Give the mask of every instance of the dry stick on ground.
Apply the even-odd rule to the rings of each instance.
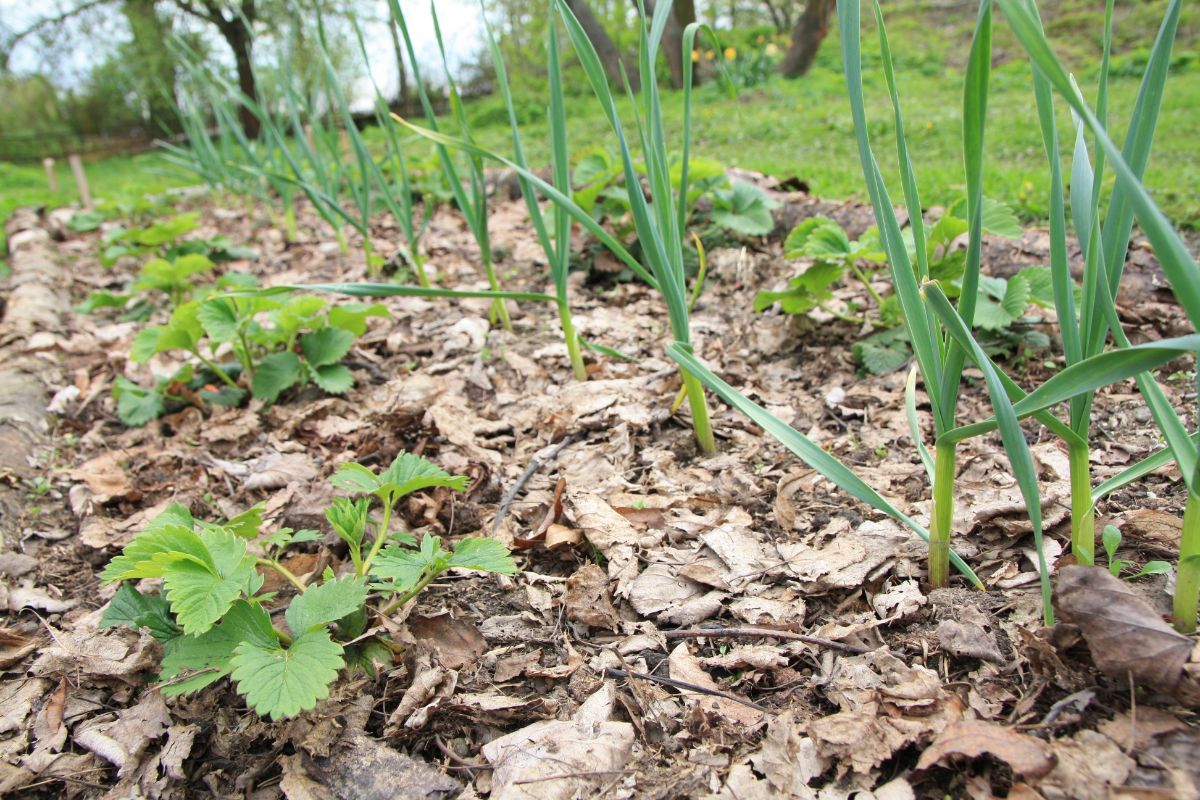
[[[669,630],[660,632],[667,639],[698,638],[706,637],[710,638],[727,637],[737,638],[744,637],[771,637],[802,642],[832,649],[836,649],[857,654],[869,653],[872,649],[860,646],[795,632],[750,626],[741,627],[705,627]]]
[[[754,702],[732,694],[686,682],[639,672],[610,668],[605,668],[606,677],[642,679],[678,689],[682,691],[689,691],[730,700],[767,714],[774,714],[772,710]]]
[[[556,458],[563,449],[586,436],[586,431],[577,431],[565,437],[559,442],[533,457],[529,465],[513,485],[503,496],[493,526],[493,533],[497,532],[507,515],[510,507],[516,496],[537,471],[543,466]]]

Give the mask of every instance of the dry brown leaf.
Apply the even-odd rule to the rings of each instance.
[[[453,618],[448,612],[429,617],[413,615],[407,619],[407,626],[413,638],[437,654],[438,662],[443,666],[452,670],[459,670],[477,661],[487,649],[487,643],[476,627],[466,621]]]
[[[591,492],[579,491],[569,487],[567,494],[567,508],[576,525],[592,545],[596,547],[607,560],[609,577],[617,580],[615,594],[619,597],[628,596],[630,583],[639,576],[638,549],[652,547],[662,539],[659,534],[640,531],[611,507],[599,496]]]
[[[1055,603],[1063,620],[1078,626],[1099,669],[1111,677],[1124,680],[1130,674],[1137,683],[1168,693],[1175,692],[1183,677],[1183,669],[1192,650],[1192,641],[1163,622],[1153,608],[1131,587],[1102,568],[1073,565],[1060,569],[1055,591]]]
[[[306,483],[317,476],[317,467],[310,457],[304,453],[271,453],[246,463],[249,470],[244,479],[244,487],[249,490],[270,490],[282,488],[293,482]]]
[[[998,647],[993,636],[989,634],[979,625],[973,622],[962,622],[954,620],[945,620],[939,624],[936,633],[939,643],[945,651],[955,656],[975,658],[997,664],[1003,664],[1005,660]]]
[[[1050,743],[1056,763],[1053,770],[1035,785],[1047,800],[1109,800],[1114,796],[1113,789],[1123,785],[1137,763],[1121,751],[1111,739],[1093,730],[1081,730],[1068,739],[1060,739]]]
[[[36,648],[38,639],[26,636],[15,630],[7,628],[0,628],[0,669],[6,669],[17,663]]]
[[[1032,778],[1042,777],[1053,768],[1054,762],[1047,743],[1035,737],[993,723],[976,720],[964,720],[948,725],[921,755],[916,769],[925,770],[953,756],[976,758],[986,753],[1008,764],[1015,774]]]
[[[828,762],[817,753],[815,745],[811,739],[803,735],[794,711],[787,711],[770,720],[759,752],[750,757],[750,761],[758,772],[764,775],[773,787],[787,796],[804,796],[811,781],[822,774],[829,766]]]
[[[1099,731],[1107,736],[1125,751],[1142,751],[1150,746],[1154,738],[1169,733],[1188,729],[1188,725],[1176,716],[1160,709],[1149,706],[1139,706],[1135,711],[1123,712],[1098,726]]]
[[[762,722],[764,716],[762,712],[725,697],[692,693],[683,695],[688,707],[696,708],[741,727],[752,727]],[[672,679],[688,683],[715,691],[722,691],[688,648],[687,643],[680,643],[670,654],[668,658],[669,673]]]
[[[565,600],[565,606],[568,619],[593,627],[616,632],[620,627],[620,620],[610,598],[608,586],[608,576],[597,564],[589,562],[568,578]]]
[[[92,492],[96,503],[102,504],[111,499],[119,499],[133,492],[132,484],[117,458],[124,453],[109,451],[89,460],[69,472],[70,477],[74,480],[83,481]]]
[[[519,653],[499,659],[495,663],[493,679],[498,683],[502,683],[518,677],[524,674],[526,669],[532,666],[540,665],[541,659],[541,651],[534,650],[529,652]]]
[[[626,766],[632,754],[635,730],[630,723],[608,721],[615,693],[611,683],[607,683],[583,704],[571,721],[550,720],[538,722],[489,742],[482,749],[483,755],[494,768],[490,800],[564,800],[592,796]]]
[[[708,590],[702,585],[680,576],[678,567],[664,563],[652,563],[632,581],[628,594],[630,602],[636,611],[644,617],[653,617],[661,622],[682,625],[693,625],[717,614],[726,595],[716,590]]]

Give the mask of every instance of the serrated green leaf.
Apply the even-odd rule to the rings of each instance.
[[[157,390],[144,388],[122,376],[118,376],[114,384],[113,397],[117,404],[117,414],[124,425],[131,427],[140,427],[161,416],[165,409],[164,399]]]
[[[355,340],[355,336],[350,331],[335,327],[325,327],[306,334],[301,339],[301,348],[308,363],[316,367],[336,364],[348,353]]]
[[[215,266],[214,262],[207,256],[201,253],[182,254],[173,261],[173,271],[178,278],[186,279],[197,274],[209,271]]]
[[[784,256],[789,259],[830,257],[843,258],[851,254],[851,245],[847,234],[839,224],[829,218],[821,216],[815,216],[807,219],[797,225],[789,234],[784,243]]]
[[[181,635],[182,631],[174,622],[170,615],[168,603],[158,595],[142,595],[131,583],[123,583],[116,594],[105,609],[100,622],[100,629],[124,625],[134,629],[146,628],[152,636],[160,642],[167,642]]]
[[[170,561],[155,557],[174,555],[179,558],[189,557],[202,563],[208,556],[207,549],[201,539],[190,528],[175,524],[165,524],[149,528],[136,536],[124,549],[121,555],[114,558],[100,575],[100,579],[106,583],[122,580],[163,576],[163,570]]]
[[[273,402],[278,398],[279,394],[297,382],[301,374],[301,360],[295,353],[289,351],[269,355],[257,365],[252,382],[252,393],[255,398]]]
[[[236,600],[220,622],[218,626],[236,640],[249,642],[259,647],[270,648],[278,645],[279,639],[267,611],[260,603],[243,600]]]
[[[1018,274],[1007,280],[988,276],[980,276],[980,293],[976,307],[975,324],[979,329],[995,331],[1009,327],[1023,316],[1029,301],[1029,286],[1028,279]]]
[[[343,303],[329,309],[328,316],[329,325],[346,330],[358,337],[364,334],[367,326],[366,321],[368,317],[378,317],[387,318],[391,316],[386,306],[380,303]]]
[[[231,668],[230,661],[237,646],[241,640],[219,626],[197,637],[184,635],[173,640],[165,647],[159,677],[161,694],[167,697],[177,696],[200,690],[228,674]]]
[[[202,302],[197,313],[198,319],[206,333],[214,342],[223,343],[233,341],[237,335],[240,320],[235,302],[228,298],[216,298]]]
[[[356,463],[350,462],[341,465],[337,471],[330,477],[330,483],[336,488],[355,493],[375,493],[382,484],[379,476],[366,467]]]
[[[249,642],[242,642],[236,647],[231,661],[233,678],[239,691],[255,711],[274,720],[291,717],[315,706],[318,701],[328,696],[328,688],[344,665],[341,646],[332,640],[327,630],[315,630],[297,637],[289,647],[261,648]]]
[[[236,535],[245,539],[250,539],[258,537],[263,520],[264,503],[260,502],[243,512],[229,519],[223,527]]]
[[[1029,302],[1045,308],[1054,308],[1054,293],[1052,272],[1048,267],[1030,266],[1020,270],[1017,275],[1022,277],[1027,282],[1029,290]]]
[[[789,282],[789,287],[781,292],[763,291],[755,295],[754,310],[759,313],[769,308],[778,301],[784,313],[796,315],[805,313],[832,299],[832,285],[838,281],[846,270],[843,262],[827,261],[817,261],[812,264],[802,273]]]
[[[453,552],[446,562],[447,566],[458,568],[509,575],[515,574],[517,570],[510,551],[500,542],[494,539],[478,537],[462,539],[456,545]]]
[[[206,548],[207,564],[193,559],[173,559],[162,570],[166,595],[178,623],[190,635],[198,635],[206,631],[229,610],[233,603],[251,584],[256,575],[254,558],[246,554],[246,542],[228,531],[221,529],[203,531],[198,534]]]
[[[427,569],[437,569],[437,554],[432,558],[417,551],[389,545],[380,552],[371,566],[371,577],[387,581],[391,581],[391,585],[380,587],[402,592],[412,589],[419,581]]]
[[[288,626],[295,635],[300,635],[316,627],[332,623],[356,611],[366,603],[367,590],[363,580],[351,577],[347,577],[313,586],[293,599],[285,615]]]
[[[312,379],[315,384],[324,391],[330,394],[342,394],[354,386],[354,377],[349,368],[342,364],[331,364],[317,367],[312,370]]]
[[[868,373],[876,375],[883,375],[899,369],[907,363],[911,355],[907,350],[889,346],[881,345],[871,342],[858,342],[853,347],[853,352],[856,359]]]
[[[465,476],[453,476],[426,459],[413,453],[402,451],[394,459],[387,469],[379,476],[381,484],[392,487],[395,499],[422,489],[436,487],[445,487],[465,492],[469,479]]]

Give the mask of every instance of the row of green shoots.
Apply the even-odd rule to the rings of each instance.
[[[984,584],[950,548],[959,444],[998,431],[1027,507],[1037,548],[1045,621],[1054,620],[1038,480],[1022,421],[1042,426],[1067,446],[1071,475],[1072,556],[1082,564],[1095,562],[1096,505],[1103,497],[1174,461],[1183,475],[1188,494],[1176,574],[1174,618],[1180,630],[1195,630],[1200,578],[1200,450],[1150,370],[1200,349],[1200,335],[1134,345],[1128,340],[1116,309],[1116,296],[1135,219],[1152,246],[1179,302],[1194,326],[1200,319],[1200,269],[1143,184],[1182,3],[1170,0],[1146,66],[1123,148],[1116,147],[1108,132],[1107,96],[1114,2],[1107,3],[1103,34],[1104,52],[1093,102],[1089,102],[1048,45],[1034,0],[981,0],[964,74],[962,118],[965,198],[945,219],[926,226],[883,15],[874,8],[881,66],[894,113],[895,150],[909,227],[901,225],[877,162],[863,92],[860,0],[839,0],[838,9],[846,84],[867,189],[877,222],[874,241],[831,260],[860,277],[863,263],[886,264],[887,298],[872,290],[882,313],[899,322],[914,362],[904,394],[913,442],[933,488],[929,528],[904,513],[826,451],[723,381],[694,354],[688,318],[703,287],[703,270],[690,284],[686,260],[694,195],[691,146],[692,76],[690,59],[684,59],[682,132],[673,157],[665,128],[655,66],[672,4],[659,1],[640,29],[638,68],[641,93],[628,92],[633,124],[623,117],[596,51],[565,1],[554,0],[569,43],[616,140],[615,165],[626,186],[645,189],[626,193],[632,242],[599,223],[593,197],[583,197],[571,180],[560,46],[555,25],[547,33],[547,67],[551,167],[548,179],[528,165],[500,51],[490,47],[512,129],[512,152],[501,154],[474,141],[454,83],[449,84],[452,133],[437,118],[423,82],[417,81],[426,118],[424,126],[399,117],[390,125],[381,97],[376,112],[390,150],[402,148],[401,130],[433,143],[454,199],[476,237],[490,290],[470,293],[429,286],[415,255],[419,225],[407,190],[382,201],[408,235],[408,257],[420,287],[381,283],[309,287],[361,296],[411,295],[492,297],[497,319],[506,323],[505,298],[555,304],[575,374],[585,378],[567,290],[570,230],[576,223],[662,297],[672,338],[666,352],[676,362],[699,449],[710,454],[716,446],[704,387],[741,411],[842,490],[911,529],[929,543],[929,583],[946,586],[952,566],[980,589]],[[983,233],[1005,227],[983,192],[994,7],[999,8],[1029,59],[1033,93],[1050,173],[1050,269],[1019,274],[1001,285],[981,274]],[[549,268],[555,294],[508,292],[498,286],[488,240],[485,161],[515,170]],[[1164,449],[1100,484],[1093,482],[1090,463],[1090,431],[1096,390],[1132,377],[1166,441]],[[1035,297],[1056,312],[1065,368],[1028,391],[1007,374],[976,335],[991,320],[1013,318]],[[279,196],[297,186],[318,206],[369,234],[366,204],[375,191],[351,192],[362,214],[338,212],[338,191],[259,166],[248,173],[272,183]],[[958,412],[966,367],[981,371],[992,405],[993,416],[965,422]],[[383,172],[348,118],[344,126],[364,182]],[[759,303],[820,303],[824,289],[815,278]],[[1066,187],[1056,104],[1069,106],[1074,126]],[[932,448],[921,433],[917,380],[924,386],[933,427]],[[761,216],[766,203],[748,194],[727,200],[734,211]],[[1082,281],[1074,280],[1067,252],[1071,234],[1084,252]],[[713,31],[694,24],[682,33],[685,53]],[[268,128],[268,138],[291,161],[283,122]],[[392,0],[393,19],[413,56],[405,15]],[[966,252],[950,256],[949,243],[965,232]],[[303,128],[288,94],[291,131]],[[829,237],[818,221],[805,236]],[[795,241],[795,252],[813,258],[804,241]],[[299,137],[291,138],[302,153],[314,149]]]

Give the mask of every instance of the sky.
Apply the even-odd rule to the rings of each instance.
[[[57,85],[67,88],[79,85],[85,78],[91,65],[101,58],[109,44],[125,38],[128,32],[114,3],[114,11],[88,16],[86,36],[77,23],[60,28],[65,43],[54,48],[50,57],[36,39],[20,45],[11,56],[10,67],[17,73],[45,72]],[[478,0],[434,0],[441,25],[451,69],[455,70],[478,53],[483,39],[483,28]],[[424,0],[400,0],[423,69],[432,80],[441,73],[429,4]],[[382,23],[364,24],[371,69],[385,94],[394,93],[398,81],[391,38]],[[41,2],[26,0],[0,0],[0,32],[23,29],[40,17],[56,15],[61,9],[70,8],[78,0],[45,0]],[[364,4],[376,20],[386,19],[388,4],[386,0],[370,0]],[[372,94],[369,81],[364,78],[354,89],[355,97],[368,103]],[[214,51],[225,57],[227,49],[214,33]]]

